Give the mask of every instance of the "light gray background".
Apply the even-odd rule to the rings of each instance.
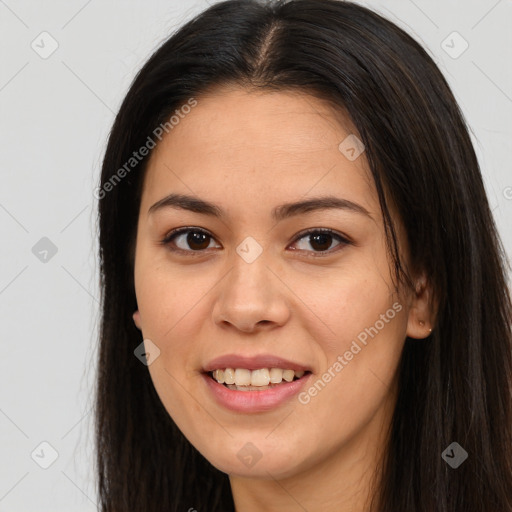
[[[49,2],[0,0],[0,120],[1,176],[0,201],[0,323],[2,331],[0,365],[0,512],[93,511],[97,509],[94,482],[92,419],[91,409],[97,348],[98,298],[96,250],[96,201],[93,196],[109,129],[133,76],[159,43],[180,25],[209,4],[205,1],[161,0],[151,2],[102,0]],[[431,1],[419,0],[360,1],[397,23],[427,48],[449,81],[470,126],[491,205],[508,253],[512,253],[512,147],[512,72],[512,0]],[[469,43],[467,51],[453,59],[440,45],[455,30]],[[58,252],[43,263],[31,250],[42,237],[49,237]],[[58,42],[58,49],[45,60],[31,48],[32,42],[49,50],[50,39],[41,40],[44,30]],[[36,463],[51,462],[51,450],[41,443],[48,442],[59,455],[47,470]],[[444,45],[452,46],[452,54],[462,48],[462,40],[450,37]]]

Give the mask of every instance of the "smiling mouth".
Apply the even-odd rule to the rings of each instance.
[[[227,369],[220,369],[208,372],[207,373],[213,380],[231,390],[238,391],[262,391],[287,384],[310,374],[312,372],[308,371],[274,368],[263,368],[256,370],[225,368]]]

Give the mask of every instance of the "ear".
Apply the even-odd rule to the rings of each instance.
[[[133,314],[133,319],[136,326],[139,330],[142,330],[141,326],[140,313],[137,309]]]
[[[432,309],[432,288],[424,274],[416,282],[416,286],[413,292],[412,298],[410,306],[406,333],[408,337],[418,339],[424,339],[431,335],[434,322],[434,313]]]

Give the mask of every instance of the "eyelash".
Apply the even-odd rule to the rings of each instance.
[[[160,241],[161,245],[167,246],[172,252],[195,256],[202,256],[207,249],[197,250],[187,250],[171,247],[171,242],[177,237],[182,234],[192,232],[201,233],[213,239],[215,238],[208,232],[200,228],[188,227],[183,228],[179,228],[168,233],[163,240]],[[332,236],[340,242],[340,243],[337,247],[349,245],[354,245],[349,239],[330,229],[324,228],[313,228],[298,234],[292,243],[295,243],[311,234],[327,234]],[[313,253],[312,257],[322,257],[330,255],[338,250],[337,248],[333,250],[321,251],[305,251]],[[297,250],[301,252],[305,250]]]

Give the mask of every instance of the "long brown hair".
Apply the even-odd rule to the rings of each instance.
[[[327,100],[349,115],[362,139],[380,201],[396,276],[401,279],[406,275],[397,253],[396,235],[388,204],[392,200],[406,229],[412,266],[424,270],[433,284],[439,306],[435,329],[427,341],[406,340],[399,368],[399,392],[378,497],[381,512],[510,512],[512,508],[512,308],[507,287],[504,255],[483,186],[481,174],[464,118],[444,77],[424,49],[400,28],[367,8],[348,2],[332,0],[293,0],[285,1],[228,0],[214,5],[184,25],[159,47],[137,74],[119,110],[109,137],[99,187],[99,229],[102,303],[95,415],[98,495],[102,512],[201,511],[225,512],[234,510],[228,477],[212,466],[184,437],[162,405],[146,368],[133,354],[142,339],[131,318],[137,308],[133,278],[134,247],[141,190],[147,156],[131,169],[125,167],[132,155],[179,106],[215,86],[230,83],[266,89],[305,91]],[[441,455],[455,441],[469,454],[467,460],[454,470]]]

